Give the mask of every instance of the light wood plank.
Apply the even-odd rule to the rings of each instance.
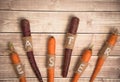
[[[101,71],[98,75],[98,77],[111,78],[116,79],[114,78],[119,78],[120,70],[120,63],[119,65],[120,60],[120,56],[109,56],[104,64],[104,65],[101,70]],[[16,74],[14,70],[10,59],[9,56],[3,56],[1,57],[0,58],[0,63],[1,61],[0,70],[0,74],[1,78],[6,78],[10,77],[8,78],[16,77]],[[36,61],[39,68],[43,77],[47,77],[46,59],[46,56],[35,56]],[[90,60],[89,64],[87,68],[81,77],[90,77],[92,73],[96,63],[97,57],[98,56],[92,56],[92,58]],[[22,62],[25,67],[26,75],[26,77],[35,77],[34,73],[33,73],[28,61],[27,56],[20,56]],[[62,61],[63,57],[61,56],[56,56],[56,61],[57,59],[55,66],[55,77],[60,78],[58,77],[62,77],[61,74],[62,65]],[[81,56],[72,56],[71,61],[70,67],[68,73],[68,77],[72,77],[73,75],[74,69],[80,57]]]
[[[75,44],[74,49],[72,54],[74,55],[72,56],[79,55],[80,55],[83,50],[87,47],[88,47],[90,43],[94,44],[93,51],[93,55],[97,55],[98,51],[102,48],[101,47],[104,43],[107,38],[108,34],[78,34]],[[42,55],[40,56],[46,55],[47,49],[47,41],[50,35],[53,35],[56,39],[56,54],[59,55],[63,55],[64,48],[63,44],[64,45],[65,34],[32,34],[33,43],[33,47],[35,55]],[[8,49],[8,46],[7,45],[9,41],[13,42],[17,52],[21,55],[25,55],[25,52],[23,46],[22,39],[22,35],[19,33],[0,33],[0,39],[1,37],[0,44],[0,55],[8,55],[8,52],[7,54],[6,49]],[[119,36],[118,41],[115,46],[111,54],[112,55],[120,55],[120,38]]]
[[[68,28],[68,25],[70,21],[71,16],[78,16],[76,17],[80,18],[80,22],[78,30],[78,33],[107,33],[109,32],[111,28],[116,27],[120,28],[120,12],[58,12],[34,12],[18,11],[0,11],[0,23],[1,27],[0,28],[0,32],[21,32],[21,30],[19,26],[20,19],[23,17],[29,19],[31,26],[31,31],[34,32],[48,32],[61,33],[65,33]]]
[[[120,79],[114,79],[100,78],[95,78],[97,79],[93,82],[119,82],[120,80]],[[18,82],[20,81],[16,78],[3,78],[5,79],[0,79],[1,82]],[[71,78],[55,78],[55,82],[70,82]],[[38,78],[27,78],[27,82],[40,82],[36,79]],[[89,82],[89,78],[81,78],[80,77],[79,82]],[[47,78],[43,78],[43,81],[46,82],[47,82]],[[62,80],[61,81],[61,79],[62,79]]]
[[[71,81],[76,64],[79,59],[84,48],[86,48],[91,42],[94,43],[93,54],[92,58],[90,60],[89,64],[87,68],[79,80],[79,82],[89,82],[89,80],[95,66],[96,61],[98,56],[97,55],[98,52],[106,39],[111,28],[115,27],[119,28],[120,26],[120,0],[42,0],[1,0],[0,3],[0,57],[0,82],[19,82],[6,49],[8,48],[7,45],[8,41],[12,41],[14,44],[17,52],[18,52],[22,62],[25,67],[26,74],[28,82],[38,82],[38,81],[32,70],[30,65],[29,64],[28,59],[25,53],[21,39],[21,30],[19,24],[21,18],[26,18],[30,20],[33,42],[35,57],[38,66],[42,74],[44,82],[47,82],[46,54],[47,50],[47,40],[50,35],[53,35],[56,39],[57,44],[56,51],[56,61],[55,82],[69,82]],[[73,52],[69,71],[68,76],[68,78],[62,78],[61,73],[62,64],[63,56],[63,47],[65,36],[66,30],[68,29],[68,25],[70,21],[71,16],[76,16],[80,18],[80,23],[78,31],[78,34]],[[110,56],[108,57],[96,79],[94,82],[120,82],[120,36],[115,47]]]
[[[120,11],[120,1],[118,0],[43,0],[45,1],[41,0],[28,0],[30,1],[26,0],[3,0],[1,1],[0,2],[0,9],[15,10],[30,10],[34,11],[32,10],[48,11]]]

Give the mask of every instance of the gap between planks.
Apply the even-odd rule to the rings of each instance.
[[[19,0],[15,1],[17,0],[4,0],[0,2],[0,9],[15,10],[31,10],[35,11],[33,10],[49,11],[120,11],[120,1],[118,0],[106,0],[108,1],[102,0],[45,0],[47,1],[36,0],[32,1],[34,0],[23,0],[17,1]]]

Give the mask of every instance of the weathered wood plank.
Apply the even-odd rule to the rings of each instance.
[[[114,78],[119,78],[120,72],[120,66],[119,61],[120,63],[120,57],[118,56],[109,56],[105,63],[104,62],[104,66],[103,66],[101,71],[98,75],[98,77],[111,78],[116,79]],[[14,70],[10,59],[9,56],[4,56],[0,57],[0,63],[1,61],[0,70],[0,76],[1,76],[0,78],[9,78],[16,77],[16,74]],[[46,69],[47,71],[46,64],[46,56],[35,56],[36,61],[39,68],[43,77],[47,77],[47,73]],[[81,77],[90,77],[92,73],[95,66],[96,61],[97,57],[98,56],[92,56],[92,58],[91,58],[88,66],[84,73]],[[26,77],[35,77],[34,73],[33,73],[28,61],[27,56],[20,56],[21,60],[23,63],[25,67],[26,75]],[[55,77],[62,77],[61,74],[62,61],[63,57],[61,56],[56,56],[56,61],[57,59],[55,66],[56,71],[55,72]],[[72,77],[73,76],[73,72],[76,64],[77,62],[78,59],[79,61],[80,56],[72,56],[70,67],[68,73],[68,77]]]
[[[40,0],[28,0],[30,1],[26,0],[1,0],[0,3],[0,9],[15,10],[30,10],[34,11],[32,10],[49,11],[120,11],[120,1],[118,0],[44,0],[46,1]]]
[[[56,51],[56,60],[55,82],[70,82],[75,66],[80,57],[81,53],[85,47],[87,47],[91,42],[94,43],[93,54],[93,55],[86,70],[79,80],[81,82],[89,82],[89,79],[94,69],[97,58],[97,54],[107,37],[110,29],[114,27],[120,27],[120,0],[44,0],[46,1],[38,0],[1,0],[0,3],[0,57],[0,82],[19,82],[19,81],[14,70],[8,54],[6,49],[8,48],[7,45],[8,41],[12,41],[14,43],[16,50],[20,55],[21,60],[25,67],[26,74],[28,82],[38,82],[30,66],[22,44],[21,37],[21,33],[17,33],[21,31],[19,25],[20,19],[23,17],[29,19],[31,23],[31,29],[32,33],[35,57],[36,60],[39,68],[41,71],[43,78],[44,82],[47,82],[46,53],[47,40],[49,36],[49,35],[53,35],[56,39],[57,44]],[[70,22],[70,17],[74,15],[80,18],[80,23],[78,31],[78,35],[75,46],[74,48],[68,75],[68,78],[62,78],[61,73],[62,62],[63,56],[63,47],[66,29],[68,28],[69,20]],[[114,49],[111,54],[107,59],[101,71],[98,76],[94,82],[120,82],[120,36]]]
[[[1,27],[0,28],[0,32],[21,32],[19,25],[20,19],[23,17],[29,19],[29,20],[31,23],[31,31],[34,32],[48,32],[61,33],[65,33],[68,28],[68,25],[70,21],[71,16],[76,16],[80,18],[80,22],[78,30],[78,33],[108,33],[111,28],[116,27],[120,28],[120,12],[58,12],[34,12],[18,11],[0,11],[0,23]]]
[[[73,52],[73,56],[78,55],[80,55],[84,48],[85,50],[86,46],[87,48],[89,44],[92,43],[94,44],[93,51],[93,55],[97,55],[98,51],[102,48],[101,47],[106,39],[107,39],[108,34],[78,34],[75,44]],[[32,34],[33,42],[33,47],[35,55],[46,55],[47,49],[47,41],[50,35],[53,35],[56,39],[56,54],[59,55],[63,55],[64,47],[65,34]],[[1,37],[0,44],[0,55],[6,55],[9,53],[6,53],[6,49],[9,47],[7,45],[9,41],[12,41],[13,42],[16,49],[20,55],[25,55],[25,52],[23,47],[22,38],[21,36],[23,36],[19,33],[0,33],[0,39]],[[111,54],[112,55],[120,55],[120,37],[119,37],[115,47],[114,48],[114,49]]]
[[[109,79],[105,78],[95,78],[97,79],[93,82],[120,82],[120,79],[111,79],[107,78]],[[18,82],[20,81],[16,78],[3,78],[5,79],[0,79],[1,82]],[[70,82],[71,78],[55,78],[55,82]],[[27,82],[38,82],[37,78],[27,78]],[[81,78],[80,77],[79,82],[89,82],[89,78]],[[47,78],[43,78],[43,81],[46,82],[47,82]],[[62,80],[61,81],[61,79],[62,79]]]

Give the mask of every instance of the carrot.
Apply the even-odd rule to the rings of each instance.
[[[53,36],[49,38],[48,43],[48,82],[54,82],[54,72],[55,58],[55,38]]]
[[[43,82],[43,80],[39,69],[35,60],[33,49],[32,38],[31,34],[30,25],[29,21],[26,19],[22,19],[21,22],[21,28],[23,36],[23,40],[24,48],[26,52],[29,62],[32,68],[32,69],[37,77],[39,81],[39,82]]]
[[[90,80],[90,82],[93,82],[99,72],[101,68],[104,63],[105,59],[106,58],[102,57],[100,59],[99,57],[96,65],[96,67],[92,76]]]
[[[97,54],[99,55],[96,66],[92,75],[92,76],[90,80],[90,82],[93,82],[97,75],[100,71],[100,70],[102,67],[108,55],[110,55],[110,53],[112,49],[117,41],[118,35],[118,30],[117,29],[113,31],[113,32],[109,37],[105,44],[102,48],[100,52]]]
[[[64,51],[64,56],[63,63],[64,61],[62,68],[62,75],[65,79],[67,76],[68,72],[71,59],[71,57],[74,46],[77,35],[77,31],[79,23],[79,18],[75,17],[72,17],[70,23],[68,31],[66,35],[64,47],[65,48]]]
[[[14,63],[15,69],[19,77],[20,82],[26,82],[25,73],[23,69],[23,67],[21,63],[20,59],[18,55],[15,51],[14,47],[12,43],[9,43],[10,57],[12,61],[13,65]]]
[[[77,82],[79,78],[82,74],[86,68],[91,57],[92,53],[92,47],[91,47],[87,49],[83,52],[83,53],[78,65],[77,64],[77,69],[74,75],[72,82]]]

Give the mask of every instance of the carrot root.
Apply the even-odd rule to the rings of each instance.
[[[95,69],[90,80],[90,82],[93,82],[100,70],[103,64],[104,64],[105,58],[101,57],[100,57],[97,62]]]
[[[48,68],[48,82],[54,82],[54,68]]]
[[[26,80],[25,76],[21,76],[23,77],[20,77],[19,81],[20,79],[20,82],[26,82]]]
[[[78,82],[80,75],[80,73],[75,73],[74,77],[73,78],[72,82]]]

